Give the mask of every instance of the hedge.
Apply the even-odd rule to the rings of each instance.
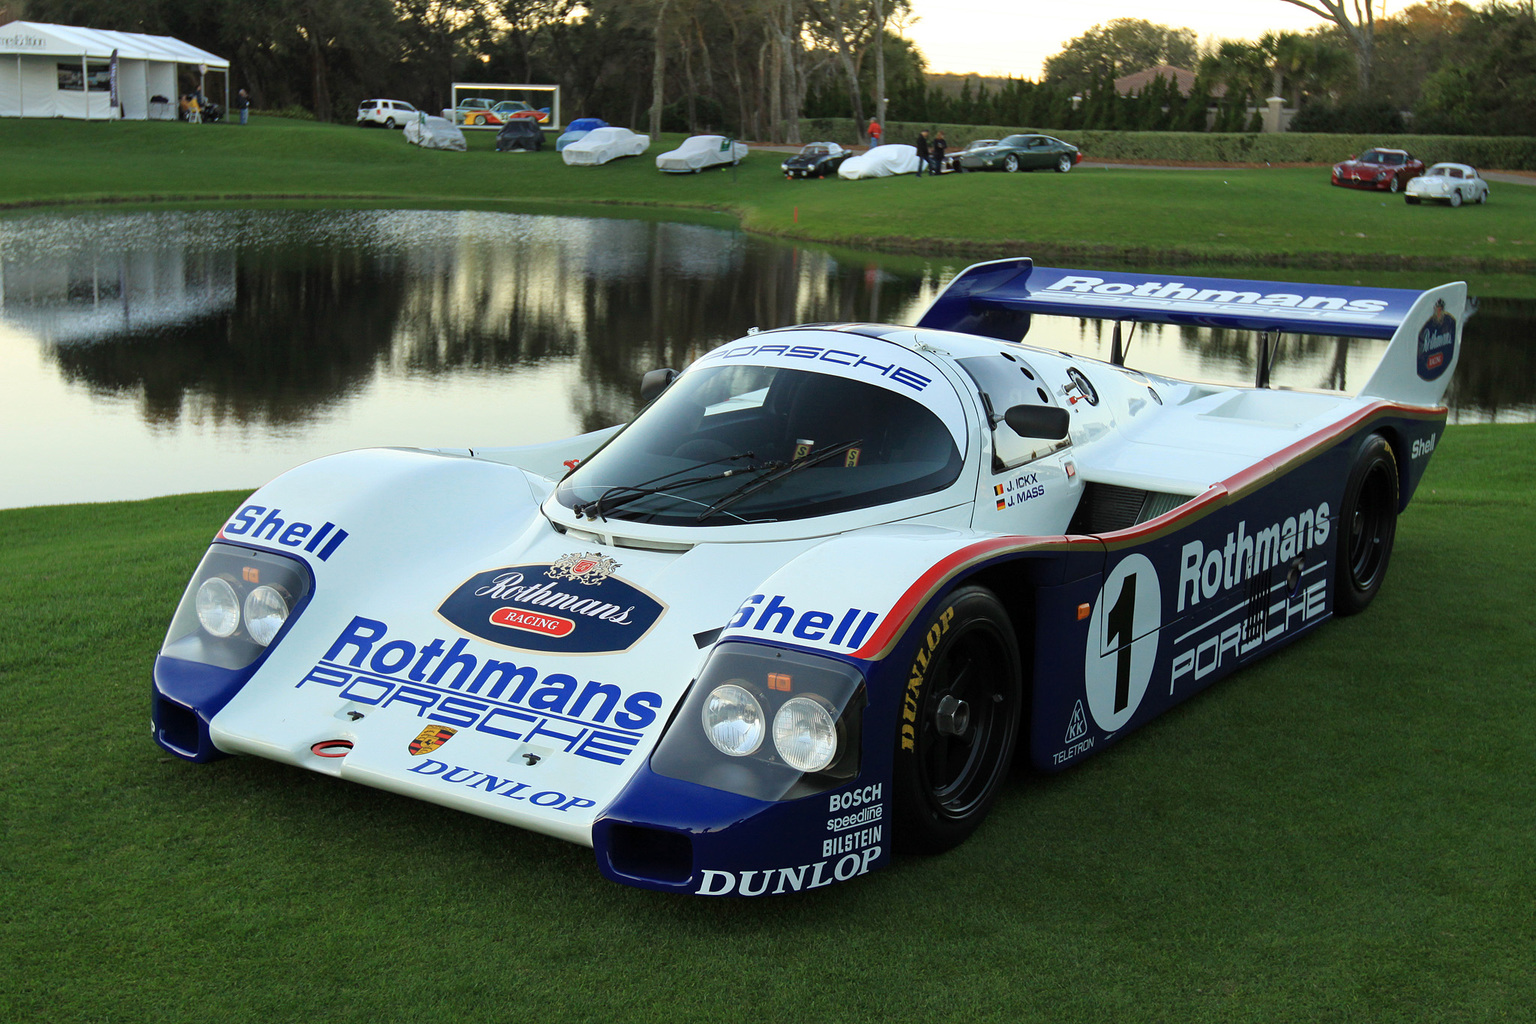
[[[920,130],[943,130],[952,152],[973,139],[997,138],[1020,131],[1042,131],[1080,147],[1087,159],[1110,161],[1239,164],[1289,163],[1326,165],[1377,145],[1404,149],[1428,163],[1454,161],[1485,169],[1536,170],[1536,137],[1521,136],[1367,135],[1275,133],[1126,132],[1094,130],[1057,130],[1008,126],[891,122],[886,127],[884,138],[887,143],[914,143]],[[859,128],[848,118],[802,119],[801,139],[834,141],[844,145],[863,143]]]

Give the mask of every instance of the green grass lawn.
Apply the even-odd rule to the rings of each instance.
[[[980,833],[956,851],[806,894],[762,901],[669,897],[601,880],[588,850],[426,804],[252,758],[194,767],[165,755],[148,737],[149,669],[176,601],[213,531],[241,498],[232,492],[125,503],[0,511],[0,693],[8,707],[0,853],[0,1021],[731,1021],[1477,1022],[1531,1020],[1536,1002],[1536,774],[1532,767],[1536,589],[1524,567],[1536,558],[1536,426],[1450,427],[1400,528],[1390,579],[1367,614],[1333,623],[1154,722],[1113,749],[1058,777],[1018,773]]]
[[[1194,262],[1211,264],[1211,272],[1243,274],[1256,267],[1343,270],[1415,270],[1438,279],[1464,275],[1484,294],[1536,295],[1536,187],[1498,184],[1484,207],[1405,206],[1401,198],[1329,187],[1321,167],[1176,171],[1080,168],[1069,175],[992,173],[863,181],[785,181],[778,170],[781,154],[756,151],[737,169],[671,177],[656,171],[653,156],[682,140],[666,136],[646,155],[596,168],[567,168],[551,147],[538,154],[496,154],[491,132],[470,132],[468,154],[428,152],[404,143],[399,132],[256,117],[249,126],[1,120],[0,208],[99,201],[214,201],[246,205],[254,199],[320,198],[399,205],[481,205],[533,209],[555,204],[597,204],[722,213],[751,231],[829,244],[962,257],[1021,255],[1090,265],[1125,260],[1149,270]]]

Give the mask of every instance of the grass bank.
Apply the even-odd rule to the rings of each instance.
[[[1484,293],[1533,295],[1528,276],[1536,267],[1536,188],[1496,185],[1490,205],[1476,208],[1408,207],[1397,197],[1332,188],[1319,169],[1285,168],[1202,170],[1080,169],[1070,174],[965,174],[932,179],[786,182],[778,170],[780,154],[756,151],[736,170],[670,177],[657,172],[651,157],[679,141],[668,136],[644,156],[597,168],[567,168],[552,150],[537,154],[496,154],[491,133],[471,133],[468,154],[427,152],[405,144],[399,133],[256,117],[250,126],[0,120],[0,146],[7,166],[0,180],[0,207],[12,210],[90,203],[223,202],[326,200],[411,205],[487,205],[511,209],[577,204],[728,215],[752,232],[831,245],[967,259],[1026,254],[1046,261],[1131,264],[1148,269],[1182,266],[1431,272],[1470,278]]]
[[[410,800],[248,757],[198,768],[167,757],[147,737],[149,670],[171,612],[209,537],[241,496],[230,492],[129,503],[0,511],[0,690],[13,722],[0,779],[6,833],[0,860],[7,896],[0,926],[0,1021],[462,1021],[888,1021],[1473,1022],[1528,1019],[1536,996],[1536,861],[1530,855],[1536,793],[1530,751],[1536,635],[1529,626],[1536,539],[1536,427],[1451,427],[1400,529],[1391,575],[1367,614],[1336,622],[1186,704],[1103,755],[1057,777],[1017,775],[982,830],[958,851],[933,859],[910,858],[855,883],[765,902],[679,898],[618,887],[599,879],[588,850]]]

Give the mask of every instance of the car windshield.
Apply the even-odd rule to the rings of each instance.
[[[957,478],[964,460],[949,427],[926,405],[886,387],[827,373],[778,366],[730,365],[696,369],[683,375],[633,421],[559,484],[554,497],[563,505],[590,517],[682,526],[716,526],[801,519],[884,504],[942,490]]]
[[[817,144],[810,144],[803,147],[799,155],[809,157],[826,155],[829,151],[825,146]]]
[[[1379,164],[1390,166],[1399,166],[1405,163],[1406,154],[1399,152],[1392,152],[1371,150],[1362,155],[1359,162]]]

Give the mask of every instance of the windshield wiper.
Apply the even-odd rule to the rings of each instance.
[[[579,517],[606,519],[606,514],[634,500],[647,496],[693,485],[728,478],[744,472],[753,472],[777,467],[780,463],[768,463],[763,466],[727,469],[723,472],[675,479],[683,474],[722,462],[755,458],[755,453],[749,451],[719,458],[670,472],[634,485],[616,485],[607,489],[595,501],[572,504],[572,511]]]
[[[696,517],[696,521],[700,522],[761,490],[771,484],[792,474],[828,460],[862,444],[864,439],[855,439],[834,446],[823,451],[787,464],[782,463],[765,474],[748,481],[707,508]]]

